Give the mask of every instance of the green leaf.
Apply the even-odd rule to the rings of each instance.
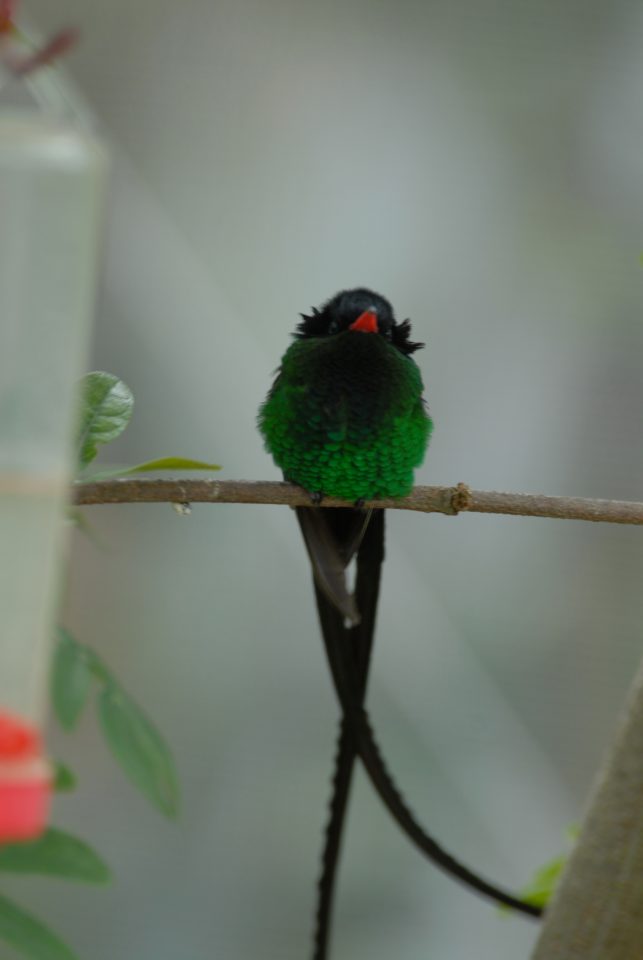
[[[57,718],[64,729],[71,730],[76,725],[87,699],[92,673],[84,647],[80,644],[63,628],[58,628],[59,638],[54,655],[51,682],[52,699]]]
[[[128,468],[124,472],[128,474],[165,470],[200,470],[217,471],[221,469],[221,466],[216,464],[188,458],[170,456],[150,461]]]
[[[521,897],[536,906],[546,907],[554,895],[558,882],[568,859],[569,854],[562,854],[548,862],[536,871],[531,881],[521,892]],[[576,822],[567,826],[566,833],[567,841],[573,844],[576,840],[580,832],[580,826]]]
[[[132,699],[120,686],[111,671],[97,653],[87,646],[79,643],[65,629],[59,628],[60,637],[54,672],[53,697],[56,711],[61,723],[69,729],[74,725],[86,700],[87,686],[92,678],[102,686],[98,707],[103,733],[115,757],[128,777],[158,809],[169,817],[175,817],[178,811],[179,797],[178,782],[170,750],[156,728]]]
[[[202,461],[179,457],[165,457],[130,467],[118,467],[89,475],[83,475],[82,482],[95,482],[111,478],[155,471],[188,470],[217,471],[221,469],[220,465]]]
[[[78,456],[81,467],[87,466],[96,456],[98,447],[115,439],[124,431],[132,415],[134,401],[132,393],[125,383],[114,375],[103,372],[94,372],[86,375],[81,382],[82,393],[80,422],[78,436]]]
[[[568,858],[567,855],[562,855],[550,861],[538,870],[530,882],[521,892],[522,898],[535,906],[544,907],[549,903],[555,891],[557,884]]]
[[[0,895],[0,938],[16,950],[33,960],[78,960],[77,955],[37,918],[28,913],[11,901]]]
[[[99,713],[103,731],[111,750],[127,776],[160,811],[169,817],[175,817],[178,812],[179,797],[178,782],[171,754],[163,739],[151,722],[134,702],[117,684],[113,682],[104,686],[99,703]]]
[[[54,774],[53,789],[57,792],[69,792],[75,790],[77,779],[74,773],[66,765],[59,761],[54,761]]]
[[[0,871],[27,874],[41,874],[89,883],[108,883],[111,878],[109,869],[100,857],[83,841],[63,831],[50,827],[42,836],[34,841],[10,844],[0,847]]]

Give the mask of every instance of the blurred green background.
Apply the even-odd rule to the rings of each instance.
[[[643,499],[643,119],[643,8],[636,2],[489,0],[181,0],[25,0],[25,10],[44,33],[68,22],[82,29],[82,43],[65,66],[114,152],[104,263],[91,366],[123,376],[137,397],[133,423],[109,456],[126,463],[171,453],[218,461],[226,478],[278,478],[255,429],[255,415],[300,312],[346,286],[369,285],[388,297],[428,347],[418,356],[436,429],[418,482],[613,498]],[[178,759],[184,794],[180,825],[167,824],[126,784],[106,752],[90,712],[72,738],[53,732],[53,745],[81,776],[78,793],[59,801],[55,821],[92,840],[112,865],[118,882],[108,891],[16,880],[10,887],[92,960],[299,960],[307,956],[336,713],[321,648],[304,550],[293,515],[283,507],[197,506],[187,520],[162,504],[88,509],[103,549],[75,536],[65,622],[81,639],[95,646],[166,733]],[[564,828],[577,818],[638,658],[643,620],[641,532],[635,528],[519,518],[414,516],[391,514],[371,698],[372,712],[388,756],[413,807],[448,848],[489,877],[519,889],[537,866],[564,848]],[[353,802],[339,892],[334,960],[517,960],[528,957],[536,926],[503,916],[429,868],[386,817],[360,773]]]

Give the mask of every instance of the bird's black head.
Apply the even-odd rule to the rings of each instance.
[[[301,314],[302,322],[298,325],[295,337],[302,339],[331,336],[351,330],[375,333],[383,337],[404,354],[409,355],[422,347],[422,343],[413,342],[409,339],[411,328],[410,321],[406,320],[400,323],[395,319],[391,305],[384,297],[366,288],[356,288],[339,292],[319,308],[313,308],[311,315]]]

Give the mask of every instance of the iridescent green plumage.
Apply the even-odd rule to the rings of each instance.
[[[409,493],[413,483],[413,470],[422,461],[432,426],[422,400],[422,380],[416,362],[382,336],[349,329],[331,336],[313,337],[296,340],[284,354],[278,376],[260,412],[259,422],[267,447],[287,478],[308,490],[355,501],[380,497],[400,497]]]

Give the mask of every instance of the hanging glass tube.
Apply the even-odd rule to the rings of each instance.
[[[76,382],[86,368],[86,352],[94,295],[98,231],[105,166],[104,153],[91,136],[36,112],[0,113],[0,842],[36,836],[46,824],[51,778],[40,735],[46,702],[46,686],[64,532],[64,517],[73,470],[72,440],[76,408]]]

